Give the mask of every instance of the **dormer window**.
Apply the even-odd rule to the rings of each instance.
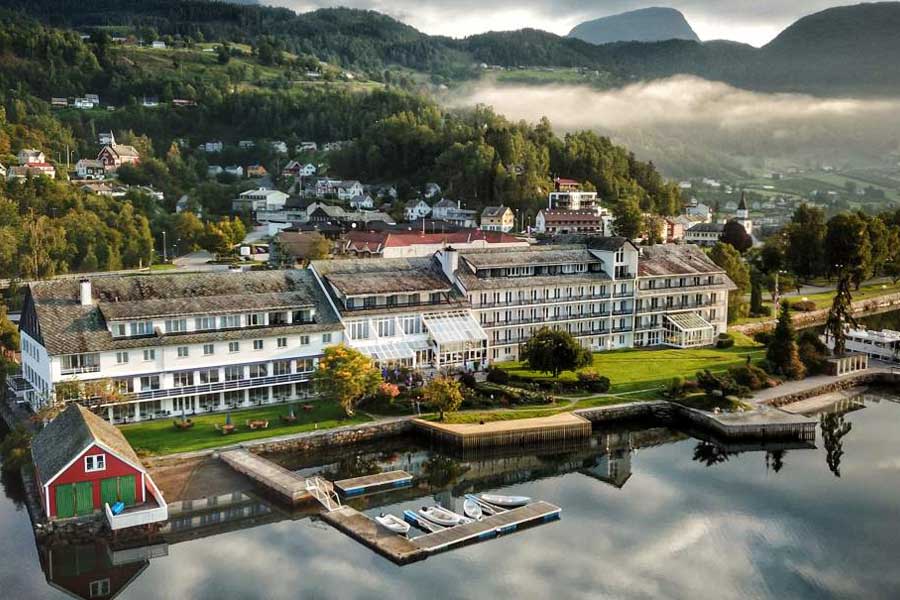
[[[125,337],[127,334],[127,325],[124,323],[115,323],[112,327],[112,335],[115,337]]]
[[[141,321],[130,323],[130,336],[138,336],[153,335],[153,325],[152,321]]]

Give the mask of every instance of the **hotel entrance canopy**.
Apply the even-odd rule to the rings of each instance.
[[[714,344],[715,330],[713,325],[708,322],[695,312],[666,314],[664,326],[665,332],[663,341],[667,345],[682,348],[705,346]]]
[[[442,347],[456,345],[465,346],[470,345],[481,346],[487,341],[488,337],[486,333],[472,315],[466,311],[450,311],[438,313],[428,313],[423,315],[423,324],[437,344]]]

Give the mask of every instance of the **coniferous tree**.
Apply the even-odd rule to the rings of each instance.
[[[762,287],[758,276],[752,279],[751,289],[750,310],[750,315],[759,315],[763,313]]]
[[[783,303],[778,321],[771,341],[767,350],[767,360],[774,373],[792,379],[802,379],[805,374],[805,367],[800,359],[794,326],[791,318],[790,309],[787,303]]]
[[[856,327],[857,323],[852,313],[851,275],[848,270],[840,275],[836,292],[826,323],[826,336],[832,340],[834,354],[839,356],[846,352],[846,329],[848,325]]]

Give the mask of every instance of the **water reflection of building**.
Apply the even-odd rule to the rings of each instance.
[[[593,465],[585,468],[579,469],[579,472],[621,489],[631,476],[631,460],[632,450],[618,449],[606,454],[598,455]]]
[[[39,548],[40,559],[48,584],[74,598],[92,599],[97,598],[111,599],[116,597],[146,569],[151,559],[167,555],[167,547],[165,543],[151,544],[120,550],[113,550],[105,542],[97,541],[92,543],[59,545]]]

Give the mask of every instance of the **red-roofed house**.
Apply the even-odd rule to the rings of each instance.
[[[554,180],[555,188],[556,192],[564,192],[581,191],[581,183],[576,180],[564,178],[557,178]]]
[[[511,235],[497,231],[486,231],[475,229],[446,233],[396,232],[385,231],[381,232],[352,231],[346,235],[345,253],[361,257],[400,258],[415,257],[427,257],[444,248],[450,246],[460,250],[494,248],[528,247],[529,243]]]
[[[112,144],[104,147],[100,152],[97,159],[105,165],[107,171],[114,171],[123,164],[137,164],[140,160],[140,156],[137,150],[133,146],[118,144]]]

